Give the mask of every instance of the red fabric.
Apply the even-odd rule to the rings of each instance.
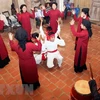
[[[46,60],[47,58],[47,51],[46,53],[42,53],[42,60]]]
[[[78,22],[77,32],[81,32],[81,27],[82,19],[84,19],[80,16],[81,17],[77,17],[75,14],[74,17],[73,17],[76,22]],[[77,45],[77,39],[79,38],[76,37],[75,45]],[[86,17],[87,20],[89,20],[89,17]]]
[[[84,30],[80,32],[76,32],[73,24],[71,27],[71,30],[74,36],[78,37],[76,50],[75,54],[74,63],[77,67],[78,65],[78,60],[80,52],[80,48],[82,51],[81,57],[80,66],[83,66],[86,62],[87,53],[88,39],[89,41],[88,35],[88,31],[86,30]]]
[[[48,36],[50,35],[47,36],[47,40],[49,40],[53,37],[55,37],[55,34],[51,34],[53,35]]]
[[[72,11],[68,11],[67,14],[69,16],[71,16],[72,13],[70,12]]]
[[[11,49],[17,53],[19,58],[19,67],[22,73],[22,76],[23,78],[26,83],[34,83],[38,81],[38,74],[36,62],[33,56],[33,51],[41,51],[41,46],[42,46],[39,40],[37,43],[38,43],[38,46],[37,46],[34,44],[30,42],[29,41],[26,45],[26,50],[23,52],[21,48],[19,47],[18,43],[14,42],[15,41],[10,41],[10,43]]]
[[[8,53],[5,45],[1,36],[0,34],[0,57],[3,61],[8,55]]]
[[[81,32],[81,25],[83,17],[82,19],[82,17],[78,17],[78,19],[76,15],[73,16],[75,17],[73,17],[76,22],[78,22],[77,32]],[[86,17],[86,20],[89,20],[89,17]]]
[[[0,21],[0,30],[3,30],[4,26],[4,23],[1,19]]]
[[[17,14],[18,19],[20,23],[21,23],[23,28],[27,31],[28,35],[28,40],[32,39],[31,38],[31,33],[30,35],[31,31],[31,27],[30,18],[34,18],[35,16],[34,12],[33,10],[33,14],[31,14],[28,12],[23,13],[19,14]]]
[[[52,53],[53,53],[57,51],[57,48],[56,50],[50,51],[47,52]]]
[[[64,17],[64,13],[61,13],[58,9],[54,10],[53,9],[51,10],[46,13],[45,9],[43,12],[44,12],[44,16],[49,16],[50,18],[50,26],[51,26],[54,33],[56,33],[58,25],[57,21],[59,17],[63,18]]]

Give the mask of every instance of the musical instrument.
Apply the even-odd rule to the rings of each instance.
[[[71,100],[92,100],[92,98],[89,86],[88,81],[84,80],[80,80],[76,82],[72,88],[71,92],[70,96],[71,94]]]

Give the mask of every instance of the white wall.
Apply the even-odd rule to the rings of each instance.
[[[74,3],[74,0],[70,0],[70,2]]]
[[[20,8],[20,5],[25,4],[24,0],[18,0],[18,4]]]
[[[0,0],[0,13],[6,11],[7,11],[11,12],[10,8],[11,9],[12,0]]]

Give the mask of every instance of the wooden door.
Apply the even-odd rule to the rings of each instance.
[[[80,9],[85,8],[90,8],[91,4],[91,0],[74,0],[74,4],[76,8],[78,5]]]
[[[90,12],[90,16],[92,20],[99,21],[100,21],[100,0],[92,0],[91,8]]]

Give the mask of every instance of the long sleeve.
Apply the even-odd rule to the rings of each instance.
[[[59,46],[65,46],[65,41],[62,39],[58,39],[57,37],[57,41],[56,41]]]
[[[18,47],[18,44],[13,41],[14,40],[9,40],[10,46],[12,51],[16,51]]]
[[[71,30],[74,36],[79,37],[83,37],[87,34],[85,32],[81,31],[82,32],[77,32],[75,29],[74,25],[69,26],[71,27]]]
[[[33,14],[29,13],[30,18],[35,18],[35,13],[32,9],[32,13]]]
[[[60,34],[61,30],[59,23],[58,25],[57,32],[55,33],[55,37],[56,37]]]
[[[21,17],[21,14],[17,13],[16,16],[17,14],[17,18],[20,23],[22,19]]]
[[[81,17],[77,17],[75,13],[73,17],[76,22],[78,22],[80,18]]]
[[[43,10],[44,17],[45,16],[49,16],[50,12],[51,11],[46,12],[46,10]]]
[[[37,40],[37,45],[33,44],[31,47],[33,51],[41,51],[42,46],[41,42]]]
[[[59,17],[63,18],[64,16],[64,12],[60,12],[59,10],[60,16]]]
[[[43,30],[42,26],[40,26],[40,34],[44,40],[46,37],[46,36]]]

